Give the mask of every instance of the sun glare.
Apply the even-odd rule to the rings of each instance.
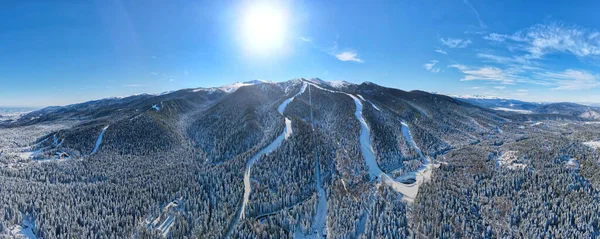
[[[282,47],[284,42],[287,29],[287,17],[285,11],[277,6],[272,4],[263,3],[248,6],[244,11],[242,21],[243,46],[254,53],[267,54]]]

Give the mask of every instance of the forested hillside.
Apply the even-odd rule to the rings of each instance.
[[[100,100],[62,107],[49,107],[0,122],[0,237],[59,238],[469,238],[594,238],[600,236],[600,157],[600,125],[582,113],[570,114],[547,107],[538,113],[498,111],[446,96],[419,91],[403,91],[370,83],[326,82],[319,79],[296,79],[279,83],[255,81],[226,87],[187,89],[159,95],[141,95]]]

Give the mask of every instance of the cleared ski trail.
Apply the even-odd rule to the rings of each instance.
[[[377,179],[380,175],[385,174],[379,167],[370,141],[370,130],[367,124],[362,115],[362,109],[363,107],[362,102],[355,96],[347,93],[345,94],[349,96],[354,100],[355,104],[355,116],[361,125],[360,144],[361,148],[361,152],[366,163],[368,167],[369,173],[371,179]]]
[[[316,233],[302,236],[300,237],[307,238],[321,238],[327,231],[326,221],[327,211],[327,202],[325,190],[323,188],[321,182],[320,166],[318,155],[318,149],[316,139],[316,135],[314,132],[314,120],[311,90],[309,89],[309,99],[311,122],[311,126],[313,133],[313,138],[315,150],[315,171],[318,197],[316,213],[312,229],[312,231]]]
[[[285,100],[278,108],[278,112],[283,115],[283,113],[288,104],[295,99],[295,97],[299,96],[301,94],[306,90],[307,84],[303,82],[303,83],[302,87],[298,93],[291,97]]]
[[[102,130],[96,141],[95,146],[91,153],[92,154],[96,153],[102,143],[103,136],[105,132],[109,126],[110,125],[106,125]]]
[[[415,172],[409,173],[402,178],[415,178],[415,182],[411,184],[400,183],[392,178],[380,169],[377,162],[370,139],[370,130],[362,114],[362,110],[363,106],[361,101],[356,96],[346,93],[344,93],[354,100],[356,108],[355,115],[361,126],[360,142],[362,155],[368,167],[371,179],[379,179],[384,183],[390,186],[394,190],[404,195],[403,199],[410,202],[414,201],[420,186],[423,182],[431,177],[432,165],[431,160],[424,156],[412,138],[408,125],[402,122],[402,131],[403,135],[407,141],[417,152],[422,159],[424,165]],[[380,109],[374,105],[373,105],[374,109]]]
[[[252,189],[251,186],[251,170],[254,163],[264,155],[272,152],[280,146],[283,141],[289,137],[292,133],[292,127],[291,120],[285,117],[285,127],[283,132],[273,141],[267,146],[261,150],[248,161],[245,167],[244,180],[243,178],[244,186],[244,192],[242,205],[235,220],[233,224],[226,235],[226,238],[229,238],[231,234],[235,229],[240,219],[245,219],[245,209],[247,206]],[[298,93],[291,97],[285,100],[278,108],[278,111],[282,116],[285,109],[290,102],[296,97],[304,92],[307,86],[303,81],[302,87]]]

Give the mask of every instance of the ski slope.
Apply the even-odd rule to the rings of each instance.
[[[374,108],[378,111],[380,111],[379,107],[378,107],[372,102],[368,100],[365,100],[362,95],[358,94],[356,95],[363,101],[369,102],[372,106]]]
[[[318,197],[316,213],[312,229],[312,232],[316,232],[313,234],[305,235],[304,238],[321,238],[326,234],[327,230],[326,222],[327,212],[327,202],[326,195],[325,191],[322,186],[321,181],[320,165],[318,155],[318,151],[316,139],[316,135],[314,133],[314,121],[312,99],[310,88],[309,89],[309,102],[310,108],[311,124],[313,133],[313,137],[315,149],[315,171]]]
[[[242,205],[234,222],[232,226],[228,232],[225,238],[229,238],[232,232],[238,224],[239,220],[245,218],[245,209],[247,206],[252,189],[251,186],[251,170],[253,165],[259,158],[276,150],[280,146],[283,141],[291,136],[292,132],[292,124],[291,119],[285,118],[285,125],[284,132],[280,135],[266,147],[264,148],[251,158],[246,164],[243,182],[244,184],[244,193],[243,198]],[[293,96],[285,100],[278,108],[278,112],[283,115],[283,113],[288,104],[297,96],[303,93],[306,88],[306,83],[303,83],[303,85],[299,92]]]
[[[390,186],[394,190],[403,194],[404,195],[403,200],[410,202],[412,202],[416,196],[419,188],[422,183],[430,178],[434,166],[431,161],[426,157],[425,157],[412,138],[408,125],[402,122],[402,129],[403,135],[409,144],[417,151],[423,162],[423,166],[421,167],[415,172],[408,173],[399,180],[395,180],[385,173],[381,169],[378,165],[370,139],[370,130],[362,114],[363,104],[359,98],[351,94],[343,92],[325,89],[317,85],[311,84],[317,88],[329,92],[346,94],[354,100],[356,108],[355,109],[355,116],[361,125],[360,144],[363,157],[368,168],[371,179],[377,179]],[[405,184],[398,182],[408,178],[414,178],[416,182],[409,184]],[[380,111],[380,108],[375,105],[371,102],[366,100],[361,96],[358,96],[365,101],[369,102],[376,110]]]
[[[247,205],[251,191],[251,183],[250,179],[251,171],[253,164],[261,157],[272,152],[279,147],[285,138],[287,127],[281,135],[280,135],[266,147],[264,148],[255,155],[247,162],[244,177],[244,194],[243,201],[241,209],[240,219],[245,218],[245,208]]]
[[[371,144],[370,139],[370,130],[367,124],[362,115],[362,110],[363,106],[361,101],[353,95],[345,93],[349,96],[354,100],[355,104],[355,115],[356,119],[360,122],[361,126],[360,143],[361,148],[361,152],[366,163],[368,168],[371,179],[377,179],[380,175],[385,174],[379,167],[375,157],[374,151]]]
[[[302,87],[298,93],[291,97],[285,100],[278,108],[278,112],[283,115],[283,113],[288,104],[292,102],[295,98],[296,97],[303,93],[306,89],[307,85],[306,83],[303,83]]]
[[[105,132],[109,126],[110,125],[108,125],[104,127],[101,132],[96,141],[95,146],[91,153],[92,154],[96,153],[98,149],[102,143],[102,139]]]
[[[356,96],[346,93],[345,93],[353,99],[356,107],[355,111],[355,115],[361,126],[361,133],[360,138],[361,152],[368,168],[371,179],[379,179],[384,183],[390,186],[394,190],[404,195],[403,199],[410,202],[414,201],[419,189],[420,185],[431,177],[431,173],[433,166],[430,160],[426,157],[425,157],[412,138],[408,125],[402,122],[402,129],[403,135],[408,143],[417,151],[422,160],[424,165],[418,171],[410,173],[404,176],[401,181],[408,178],[414,178],[416,182],[409,184],[400,183],[392,178],[380,169],[377,162],[370,139],[370,130],[362,114],[362,110],[363,106],[361,101]]]

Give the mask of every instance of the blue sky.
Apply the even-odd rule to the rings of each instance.
[[[344,80],[356,83],[370,81],[386,86],[408,90],[417,89],[457,95],[485,95],[534,101],[600,102],[600,27],[596,10],[600,8],[599,1],[484,1],[480,0],[394,1],[220,1],[155,0],[33,1],[2,1],[0,9],[0,106],[34,106],[61,105],[114,96],[160,92],[184,88],[217,86],[256,79],[283,81],[300,77],[318,77],[325,80]],[[250,49],[244,17],[256,4],[269,5],[284,16],[278,32],[277,43]],[[268,31],[272,28],[258,29],[250,30]]]

